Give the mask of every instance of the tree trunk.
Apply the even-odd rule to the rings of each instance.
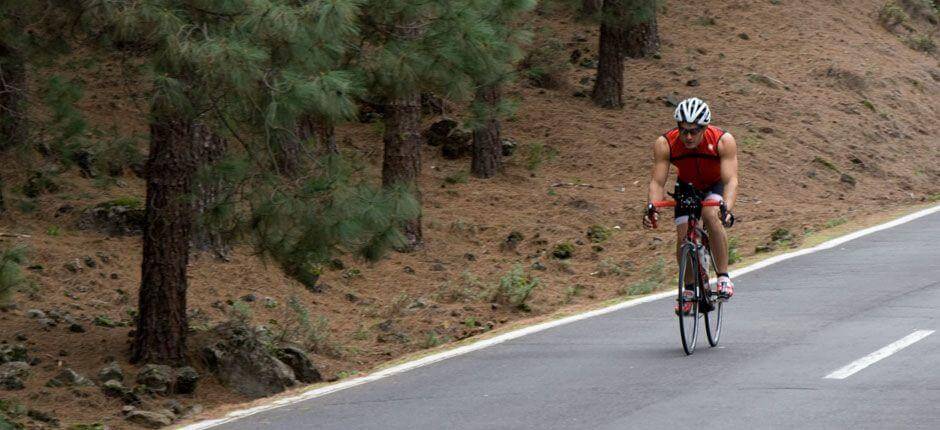
[[[224,185],[219,178],[209,175],[204,175],[195,184],[194,213],[196,222],[194,223],[191,245],[194,250],[205,252],[212,251],[218,259],[228,261],[231,250],[219,231],[217,226],[210,225],[207,221],[207,213],[213,209],[219,202]],[[227,142],[203,124],[195,124],[193,128],[193,146],[195,154],[196,165],[208,168],[222,160],[227,150]]]
[[[580,12],[583,17],[593,17],[601,10],[602,6],[603,0],[582,0],[581,8]]]
[[[422,140],[419,130],[420,122],[420,94],[416,91],[408,95],[395,99],[386,106],[386,121],[385,125],[383,165],[382,172],[383,186],[405,185],[411,189],[420,205],[421,196],[417,181],[420,170],[420,151]],[[412,250],[421,244],[422,239],[421,216],[419,215],[416,219],[407,221],[403,227],[403,233],[408,241],[405,250]]]
[[[10,46],[0,43],[0,149],[7,149],[13,147],[22,146],[26,144],[28,136],[27,111],[27,74],[24,60],[21,54]]]
[[[143,239],[143,252],[138,321],[132,349],[132,362],[177,364],[184,361],[187,327],[186,309],[187,269],[192,229],[193,212],[190,197],[196,166],[193,148],[193,127],[190,121],[177,113],[161,98],[156,98],[153,105],[150,129],[150,151],[147,168],[146,217]]]
[[[318,119],[311,116],[304,116],[300,121],[298,128],[298,135],[302,141],[308,141],[313,138],[317,142],[316,149],[317,153],[325,152],[331,154],[338,154],[339,152],[335,137],[335,127],[325,119]]]
[[[599,59],[597,75],[591,97],[595,104],[604,108],[615,109],[623,107],[622,101],[624,58],[624,10],[621,0],[604,0],[602,12],[602,21],[600,29],[599,50]]]
[[[280,130],[274,133],[275,145],[275,159],[279,173],[288,178],[295,178],[299,176],[303,169],[303,161],[306,157],[304,145],[304,142],[297,134],[295,129],[293,133],[282,130]]]
[[[477,102],[485,106],[486,116],[481,127],[473,131],[473,153],[471,167],[471,173],[475,176],[481,178],[489,178],[494,176],[502,169],[502,148],[500,138],[500,126],[496,111],[500,98],[499,86],[494,84],[479,87],[476,94]]]
[[[634,13],[635,15],[632,24],[625,30],[625,56],[632,58],[642,58],[655,53],[659,50],[660,42],[657,23],[656,12],[656,0],[640,0],[640,4]]]

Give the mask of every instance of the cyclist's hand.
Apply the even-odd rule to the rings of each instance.
[[[646,208],[643,219],[643,224],[645,228],[657,228],[658,217],[658,213],[655,207],[651,203]]]
[[[729,228],[733,226],[735,218],[732,212],[728,209],[723,202],[720,207],[721,217],[722,223],[725,227]]]

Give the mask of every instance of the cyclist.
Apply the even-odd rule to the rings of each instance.
[[[710,245],[718,273],[717,285],[719,298],[730,299],[733,295],[733,284],[727,272],[728,260],[727,237],[723,226],[733,226],[734,218],[732,211],[735,201],[738,182],[738,170],[735,139],[731,134],[711,125],[711,113],[707,104],[698,98],[690,98],[680,102],[674,114],[678,126],[659,137],[653,147],[654,160],[649,188],[649,201],[643,219],[644,226],[651,229],[653,221],[658,220],[658,212],[651,202],[664,200],[664,190],[670,163],[677,167],[677,180],[674,193],[678,196],[693,194],[705,196],[705,200],[724,201],[723,207],[702,207],[702,218],[709,235]],[[675,222],[677,226],[677,261],[681,256],[678,251],[687,232],[688,214],[676,207]]]

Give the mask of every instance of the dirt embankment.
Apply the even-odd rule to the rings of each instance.
[[[426,147],[421,184],[424,194],[426,247],[412,254],[393,254],[375,265],[342,256],[342,267],[325,273],[323,292],[310,292],[240,249],[229,263],[199,256],[191,265],[189,300],[196,325],[207,326],[228,318],[226,301],[245,303],[257,324],[290,318],[286,304],[292,296],[328,323],[328,347],[311,357],[326,378],[344,377],[407,354],[571,306],[578,306],[650,290],[671,274],[672,232],[643,232],[638,221],[648,182],[651,142],[673,124],[668,99],[695,95],[711,103],[715,123],[738,138],[741,184],[736,213],[741,221],[731,232],[739,254],[749,256],[762,244],[782,249],[800,244],[805,235],[855,219],[937,199],[940,192],[940,113],[936,101],[940,92],[938,57],[915,51],[877,22],[881,1],[818,2],[668,1],[659,22],[664,45],[659,57],[627,62],[625,109],[604,111],[574,93],[585,91],[595,70],[575,64],[565,73],[568,84],[559,89],[539,89],[522,80],[507,92],[520,103],[516,116],[503,124],[503,133],[521,144],[502,175],[489,181],[466,178],[470,160],[445,160],[436,148]],[[99,387],[46,387],[46,382],[68,367],[92,379],[112,356],[132,380],[138,368],[127,363],[128,327],[106,327],[101,317],[113,322],[130,321],[139,279],[140,238],[110,237],[74,228],[80,209],[108,199],[143,196],[143,182],[129,175],[105,190],[69,172],[59,192],[41,196],[32,211],[12,210],[0,220],[3,245],[26,244],[30,250],[32,289],[14,296],[18,308],[0,313],[0,342],[26,345],[29,355],[39,359],[19,390],[0,390],[7,413],[19,406],[55,416],[65,425],[99,422],[113,428],[133,428],[121,415],[122,401],[104,396]],[[142,83],[128,82],[111,60],[104,63],[74,64],[41,74],[67,73],[87,81],[81,107],[92,122],[126,132],[146,131]],[[578,48],[587,59],[595,57],[597,30],[562,9],[532,16],[531,24],[541,38],[552,34],[564,44],[563,58]],[[365,157],[377,179],[381,163],[381,134],[371,125],[354,124],[338,130],[343,149]],[[528,311],[490,300],[491,291],[516,265],[541,281],[526,302]],[[248,400],[223,388],[194,360],[204,376],[194,394],[174,397],[185,406],[199,404],[209,409]],[[27,313],[32,309],[71,315],[84,331],[69,331],[70,322],[45,328]],[[21,169],[10,164],[0,167],[9,187],[26,181]],[[556,245],[572,244],[572,258],[553,257]],[[793,237],[772,243],[771,232],[785,228]],[[610,236],[604,240],[586,236],[592,225]],[[36,427],[46,426],[34,415],[15,418]],[[917,20],[918,35],[937,29]],[[144,402],[160,407],[168,398],[158,397]],[[515,231],[518,245],[505,244]]]

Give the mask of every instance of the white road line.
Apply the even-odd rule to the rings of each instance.
[[[516,338],[577,321],[609,313],[641,304],[674,296],[675,291],[666,291],[603,308],[527,327],[500,335],[395,366],[361,377],[318,388],[314,388],[289,397],[280,398],[255,407],[230,412],[220,418],[207,420],[177,427],[177,430],[203,430],[261,412],[293,404],[370,382],[440,361],[498,344]],[[940,205],[936,205],[880,225],[861,230],[823,243],[811,248],[780,255],[771,258],[731,272],[732,278],[788,259],[831,248],[854,239],[879,231],[897,226],[940,211]]]
[[[883,359],[932,334],[935,330],[917,330],[909,335],[882,348],[833,372],[824,377],[826,379],[844,379]]]

